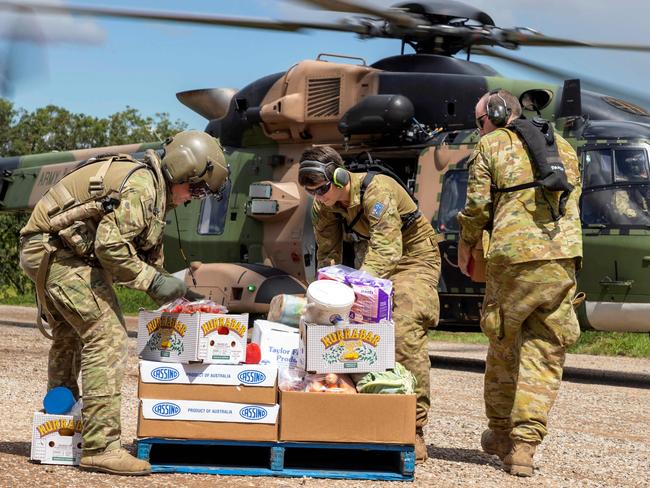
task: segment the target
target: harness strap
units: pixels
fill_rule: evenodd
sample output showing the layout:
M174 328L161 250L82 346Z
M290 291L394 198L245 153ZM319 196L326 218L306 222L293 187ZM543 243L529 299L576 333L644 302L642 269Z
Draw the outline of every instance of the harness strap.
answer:
M45 285L51 257L56 252L58 248L50 242L43 242L44 251L43 256L37 272L36 282L37 308L37 318L36 323L41 333L47 338L52 340L53 336L46 330L43 324L42 317L44 312L49 323L53 322L52 316L43 305L45 301Z
M116 158L114 157L109 157L101 166L95 176L89 177L89 192L91 196L96 197L101 195L104 191L104 178L108 171L111 165Z
M352 221L353 222L348 223L345 218L342 218L346 234L355 234L358 238L369 239L369 237L363 235L353 230L353 228L358 222L364 213L360 210ZM362 208L365 193L369 185L375 176L381 173L372 171L367 173L362 182L360 188L360 205ZM422 215L418 208L416 210L400 217L402 223L401 230L407 229L414 221Z

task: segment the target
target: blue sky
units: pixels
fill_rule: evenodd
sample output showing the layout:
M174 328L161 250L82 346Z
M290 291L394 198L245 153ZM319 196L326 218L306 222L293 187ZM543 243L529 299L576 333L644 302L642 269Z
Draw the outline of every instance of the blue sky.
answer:
M30 110L52 103L76 112L105 116L131 106L148 115L167 111L172 118L184 121L192 128L203 128L207 121L178 102L174 93L190 89L220 87L240 88L264 75L285 70L300 60L315 58L320 52L332 52L365 57L370 64L381 58L399 53L400 43L396 40L360 40L351 34L307 30L306 34L278 33L249 29L197 26L148 22L70 17L42 23L45 36L83 39L75 43L49 42L40 54L33 48L24 49L25 56L46 59L42 75L17 83L11 98L15 105ZM650 15L650 2L643 0L544 0L465 0L490 14L498 26L527 26L553 36L594 41L650 44L646 23ZM648 95L650 74L650 54L626 53L604 50L527 48L507 53L600 79ZM117 0L100 2L71 0L67 4L93 4L129 8L202 12L232 16L248 16L285 19L323 19L323 12L314 11L295 3L270 0ZM477 57L480 61L489 63L503 74L522 79L542 79L538 75L498 62ZM376 0L373 4L392 4L398 1Z

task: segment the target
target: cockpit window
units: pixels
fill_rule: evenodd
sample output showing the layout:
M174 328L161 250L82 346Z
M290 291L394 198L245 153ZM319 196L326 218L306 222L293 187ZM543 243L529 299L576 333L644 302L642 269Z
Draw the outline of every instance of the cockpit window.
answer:
M586 151L584 159L584 188L609 184L612 182L612 152L609 148L602 150L598 150Z
M437 227L440 232L459 231L459 225L456 217L459 211L463 209L465 204L467 190L468 176L468 171L466 170L450 170L445 174L444 178L437 223Z
M649 172L647 152L644 148L636 148L614 149L602 149L586 151L584 158L584 188L587 188L631 182L647 182L649 178Z
M584 184L581 205L582 224L609 227L650 227L650 183L647 150L643 147L605 148L584 152L583 167Z
M615 182L643 182L648 181L648 162L646 157L646 153L644 149L623 149L614 151L615 157Z
M228 202L231 189L231 185L229 181L222 193L222 198L210 197L203 199L201 206L198 230L198 234L204 234L221 235L224 231L228 207Z

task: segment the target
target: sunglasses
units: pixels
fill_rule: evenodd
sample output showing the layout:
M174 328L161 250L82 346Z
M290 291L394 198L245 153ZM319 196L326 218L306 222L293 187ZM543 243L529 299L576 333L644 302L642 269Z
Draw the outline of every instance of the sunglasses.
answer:
M475 119L477 127L480 129L483 129L484 125L484 118L487 117L487 113L484 114Z
M303 187L308 194L312 195L316 195L320 196L324 195L329 191L331 186L331 182L326 182L326 183L316 188L309 188Z

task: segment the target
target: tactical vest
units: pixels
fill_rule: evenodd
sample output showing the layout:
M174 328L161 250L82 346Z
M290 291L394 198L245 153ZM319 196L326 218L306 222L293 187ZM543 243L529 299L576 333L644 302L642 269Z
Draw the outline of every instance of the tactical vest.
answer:
M532 164L535 181L500 189L493 184L491 188L494 193L512 192L534 187L541 187L544 197L549 206L553 220L557 221L565 215L567 200L574 187L568 182L563 162L560 158L552 126L547 120L536 118L531 121L526 119L516 119L506 127L516 133L522 141ZM546 192L561 192L557 206L548 199Z
M155 153L150 150L145 154L144 163L124 154L114 154L104 155L85 161L49 189L35 207L27 224L20 231L21 236L37 233L46 233L59 236L63 242L77 254L83 256L91 253L97 225L103 216L110 212L120 204L120 194L129 178L136 170L147 169L153 173L156 197L152 211L156 218L149 227L147 235L141 237L140 249L147 251L160 241L164 225L162 219L165 213L166 195L166 188L160 168L160 161Z

